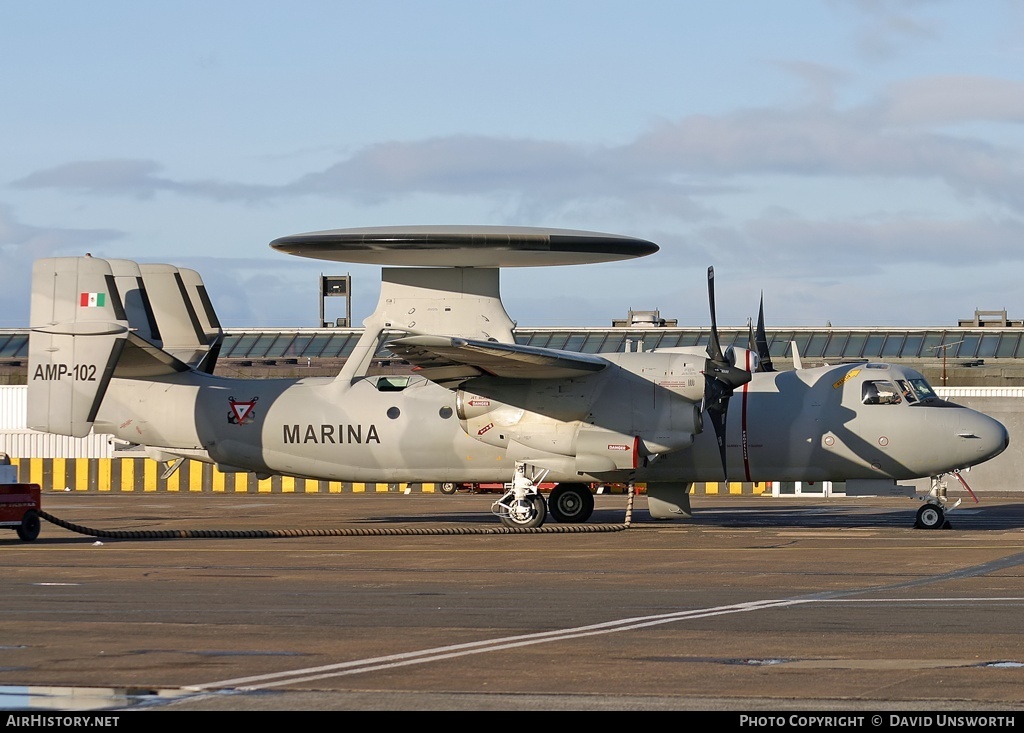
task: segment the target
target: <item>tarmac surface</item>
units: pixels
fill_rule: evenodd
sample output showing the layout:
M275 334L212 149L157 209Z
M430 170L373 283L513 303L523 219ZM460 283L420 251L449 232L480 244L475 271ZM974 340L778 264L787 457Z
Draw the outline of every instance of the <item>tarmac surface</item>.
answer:
M644 496L599 495L594 517L585 525L544 524L549 531L505 534L489 510L497 495L384 494L356 495L89 494L56 492L42 497L45 512L75 526L108 534L84 534L44 521L38 540L22 543L13 531L0 531L0 710L213 710L232 711L364 710L533 711L541 710L890 711L1021 711L1024 703L1024 494L964 496L945 530L913 529L918 502L911 498L779 498L748 496L693 496L694 519L662 522L649 517ZM268 536L255 531L295 530L295 536ZM119 532L148 533L157 538L115 536Z

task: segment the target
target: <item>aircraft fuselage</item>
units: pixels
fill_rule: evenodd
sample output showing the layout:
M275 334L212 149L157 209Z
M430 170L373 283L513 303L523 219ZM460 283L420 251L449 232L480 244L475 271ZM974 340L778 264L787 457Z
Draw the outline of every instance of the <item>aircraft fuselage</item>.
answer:
M648 405L643 412L629 409L637 394L619 395L621 406L611 409L619 382L598 387L603 375L559 380L524 380L495 394L486 380L472 380L452 391L416 375L370 376L347 382L333 379L265 380L226 379L196 372L151 380L112 379L97 419L96 430L175 455L187 455L232 469L347 481L510 481L516 460L529 460L551 470L550 481L810 481L887 478L902 480L935 475L980 463L1000 453L1008 444L1006 429L993 418L935 397L919 372L888 364L846 365L782 372L757 373L730 398L726 438L727 476L714 433L687 399L663 400L656 423L675 427L679 445L649 445L635 436L653 421ZM566 409L578 413L567 420Z

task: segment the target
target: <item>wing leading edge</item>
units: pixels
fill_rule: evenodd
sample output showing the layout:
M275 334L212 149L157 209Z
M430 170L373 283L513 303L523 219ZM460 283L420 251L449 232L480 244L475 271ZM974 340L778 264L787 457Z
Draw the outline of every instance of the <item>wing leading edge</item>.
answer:
M410 336L389 341L386 346L391 352L412 363L423 376L442 385L451 386L470 378L487 375L506 378L531 379L554 379L587 376L607 368L611 363L598 356L529 346L438 336Z

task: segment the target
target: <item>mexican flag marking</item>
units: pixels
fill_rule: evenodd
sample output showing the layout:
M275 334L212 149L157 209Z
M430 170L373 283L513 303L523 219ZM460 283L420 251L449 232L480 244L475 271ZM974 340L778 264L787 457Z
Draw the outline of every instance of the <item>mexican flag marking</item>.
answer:
M80 307L103 307L105 304L105 293L87 293L83 292L80 296Z

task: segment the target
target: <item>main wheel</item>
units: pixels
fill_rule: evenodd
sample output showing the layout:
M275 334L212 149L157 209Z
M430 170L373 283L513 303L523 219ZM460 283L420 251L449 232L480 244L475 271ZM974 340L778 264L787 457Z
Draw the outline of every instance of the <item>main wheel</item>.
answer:
M40 530L40 517L36 511L30 509L24 513L21 525L18 526L16 531L20 539L27 542L33 541L38 537Z
M450 482L445 482L440 484L440 492L443 494L450 495L456 493L457 487L456 483Z
M577 483L558 484L551 492L548 501L548 508L553 518L557 521L563 523L582 523L587 521L592 515L594 508L594 497L588 485Z
M930 504L925 504L917 512L915 527L925 529L935 529L943 527L945 522L944 513L940 507Z
M537 495L527 496L522 500L514 503L513 508L506 514L500 517L501 523L508 527L527 528L537 528L543 525L547 512L546 504L543 496Z

